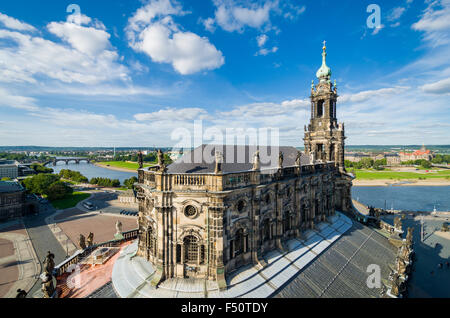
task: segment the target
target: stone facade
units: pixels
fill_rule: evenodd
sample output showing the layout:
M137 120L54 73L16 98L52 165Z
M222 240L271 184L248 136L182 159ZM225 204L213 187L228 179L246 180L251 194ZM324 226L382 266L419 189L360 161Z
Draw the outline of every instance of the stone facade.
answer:
M311 97L313 115L305 139L306 154L302 154L292 147L275 147L225 146L227 156L220 157L219 146L203 145L193 150L191 154L185 154L181 159L166 167L162 156L158 156L158 165L138 171L137 197L139 204L139 240L138 255L148 259L157 270L151 284L156 285L168 278L199 278L217 281L219 288L226 288L225 275L246 264L265 264L261 255L273 249L284 250L283 243L288 238L301 237L304 231L312 228L319 222L324 221L336 211L351 211L351 177L344 172L344 126L336 122L336 88L327 82L319 82ZM259 162L259 151L280 152L279 158L276 163L263 164ZM186 160L190 155L202 154L206 151L217 155L213 163L198 162ZM228 155L230 151L244 152L245 161L241 162L230 160ZM322 116L317 112L319 103L323 109Z
M9 219L21 217L38 211L37 203L27 199L26 191L18 182L8 181L0 181L0 221L5 221Z

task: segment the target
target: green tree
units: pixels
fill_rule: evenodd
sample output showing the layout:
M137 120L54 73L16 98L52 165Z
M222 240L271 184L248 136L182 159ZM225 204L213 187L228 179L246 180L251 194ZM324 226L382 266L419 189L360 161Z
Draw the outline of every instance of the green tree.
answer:
M135 178L134 176L129 179L124 180L124 186L128 188L129 189L133 189L134 185L134 182L135 184L138 180L136 176Z
M47 194L48 192L48 188L54 183L58 181L59 181L59 176L51 174L39 174L30 178L24 179L22 183L30 193L41 194Z
M73 189L65 183L61 181L56 181L49 186L46 193L50 201L61 199L65 197L67 195L72 193Z
M360 161L360 163L364 169L368 169L372 167L374 163L374 160L370 158L362 158Z
M420 165L422 167L426 169L430 169L432 166L432 165L429 161L425 160L421 160Z
M344 160L344 164L346 168L350 168L353 167L353 162L352 162L349 160Z
M48 168L40 164L35 163L30 166L36 173L45 173L43 174L53 173L54 170L50 168Z

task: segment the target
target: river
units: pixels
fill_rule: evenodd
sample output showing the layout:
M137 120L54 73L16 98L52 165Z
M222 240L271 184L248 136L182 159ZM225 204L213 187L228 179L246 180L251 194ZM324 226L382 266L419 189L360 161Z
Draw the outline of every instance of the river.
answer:
M100 177L120 180L121 184L123 184L123 181L130 178L134 176L137 177L137 173L112 170L96 166L93 164L88 164L84 161L76 165L76 162L71 162L67 165L63 162L58 162L56 166L53 166L53 164L49 164L48 167L53 169L54 173L58 173L63 169L67 169L75 171L79 171L83 175L89 179L96 177Z
M390 186L356 187L356 186L352 188L352 197L357 200L365 204L379 208L383 208L399 210L420 211L427 211L432 212L435 206L437 211L450 211L450 186Z

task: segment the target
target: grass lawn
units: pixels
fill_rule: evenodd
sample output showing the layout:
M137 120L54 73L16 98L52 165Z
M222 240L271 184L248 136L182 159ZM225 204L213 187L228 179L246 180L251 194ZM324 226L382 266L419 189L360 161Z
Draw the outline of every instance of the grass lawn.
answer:
M73 192L73 193L65 197L65 198L53 201L51 203L55 209L65 209L74 207L81 201L86 199L90 197L90 193L77 192Z
M388 171L379 171L357 170L355 168L356 179L365 180L388 179L398 180L407 179L425 179L446 178L450 178L450 170L444 170L435 172L425 173L406 172Z
M136 170L139 168L139 164L138 163L134 163L119 161L112 161L108 162L98 162L98 164L104 165L108 165L112 167L114 167L132 170ZM144 167L147 167L153 165L153 164L144 163Z

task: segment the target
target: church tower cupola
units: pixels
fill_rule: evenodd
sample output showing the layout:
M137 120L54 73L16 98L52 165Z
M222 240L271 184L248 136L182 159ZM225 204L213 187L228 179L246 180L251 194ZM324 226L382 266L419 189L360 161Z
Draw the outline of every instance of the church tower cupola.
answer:
M326 48L326 41L324 41L323 44L322 60L322 64L318 71L317 71L316 75L320 82L325 82L329 83L332 74L331 70L326 64L326 55L327 57Z
M320 82L316 85L313 80L311 88L311 117L310 122L305 132L305 150L315 161L330 162L332 161L344 171L344 143L345 137L343 124L337 122L336 106L338 98L336 80L332 84L331 77L331 69L327 66L326 61L327 54L325 40L322 50L322 64L316 74Z

